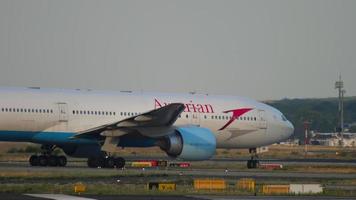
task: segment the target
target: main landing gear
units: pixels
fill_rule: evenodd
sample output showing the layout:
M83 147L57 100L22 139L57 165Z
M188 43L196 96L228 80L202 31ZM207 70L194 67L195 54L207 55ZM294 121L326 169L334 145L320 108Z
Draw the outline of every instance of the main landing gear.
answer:
M247 161L247 168L250 169L258 168L259 166L259 161L257 152L256 148L252 148L250 149L249 150L249 151L251 155L251 159Z
M121 157L104 156L102 157L94 157L88 158L88 159L87 163L88 167L95 168L101 167L102 168L123 168L125 165L125 159Z
M67 160L65 156L60 156L52 155L53 150L56 148L54 145L42 145L41 148L42 152L41 155L37 156L38 155L32 155L29 160L30 165L33 166L51 166L55 167L58 166L62 167L66 166L67 162Z

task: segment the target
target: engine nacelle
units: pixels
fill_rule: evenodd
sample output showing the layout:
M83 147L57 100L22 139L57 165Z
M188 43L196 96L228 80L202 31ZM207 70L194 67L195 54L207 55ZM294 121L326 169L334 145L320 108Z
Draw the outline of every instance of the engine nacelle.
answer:
M216 148L216 139L214 134L208 129L194 126L188 127L178 127L174 133L162 139L158 144L161 148L163 150L171 157L186 160L206 160L210 158L215 154Z

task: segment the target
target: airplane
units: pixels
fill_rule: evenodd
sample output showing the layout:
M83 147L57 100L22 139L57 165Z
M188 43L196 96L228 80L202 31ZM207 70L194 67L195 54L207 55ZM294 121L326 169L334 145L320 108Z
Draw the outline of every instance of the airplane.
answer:
M29 159L30 166L66 166L67 160L66 156L57 156L53 154L54 149L59 148L68 156L86 158L88 167L121 168L125 166L125 159L121 157L114 157L111 153L126 147L158 147L171 158L190 161L207 160L215 154L217 148L232 149L249 149L252 158L247 161L247 168L256 168L259 164L256 148L283 141L289 138L294 133L294 127L280 111L266 104L247 98L231 96L189 93L185 94L122 91L100 91L73 89L54 89L35 87L24 88L16 87L0 87L0 141L27 142L41 144L41 155L32 155Z

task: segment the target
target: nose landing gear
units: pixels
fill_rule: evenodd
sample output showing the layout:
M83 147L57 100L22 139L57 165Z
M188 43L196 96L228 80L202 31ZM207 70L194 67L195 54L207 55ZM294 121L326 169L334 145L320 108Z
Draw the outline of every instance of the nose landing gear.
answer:
M42 145L41 147L41 151L42 151L40 156L34 155L31 156L29 160L29 162L31 166L51 166L55 167L58 166L62 167L66 166L67 162L67 160L65 156L58 156L52 155L52 153L56 147L57 146L51 145Z
M250 169L254 169L259 167L259 161L257 152L256 148L250 148L249 151L251 155L251 159L247 161L247 168Z

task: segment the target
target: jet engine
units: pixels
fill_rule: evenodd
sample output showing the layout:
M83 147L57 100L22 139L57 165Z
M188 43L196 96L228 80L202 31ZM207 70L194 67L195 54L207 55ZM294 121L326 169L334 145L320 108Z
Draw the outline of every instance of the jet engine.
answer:
M164 151L171 157L180 159L185 160L206 160L210 158L215 154L216 148L216 139L214 134L208 129L194 126L188 127L178 127L173 134L167 136L158 141L158 146Z

